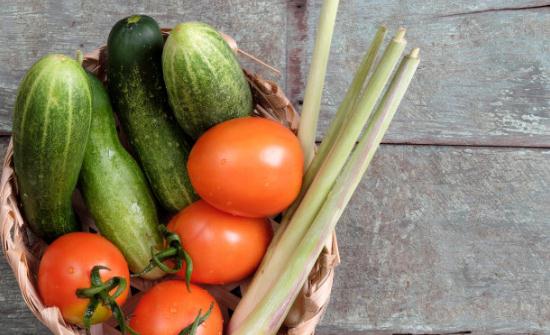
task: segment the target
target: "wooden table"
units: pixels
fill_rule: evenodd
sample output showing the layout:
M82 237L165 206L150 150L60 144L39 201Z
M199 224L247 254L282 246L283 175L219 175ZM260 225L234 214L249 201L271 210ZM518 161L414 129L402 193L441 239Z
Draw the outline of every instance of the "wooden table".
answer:
M400 25L407 26L409 45L422 47L422 64L409 92L368 173L338 227L343 263L338 269L331 305L318 334L439 333L550 333L550 149L550 2L539 0L413 0L341 0L323 101L320 137L344 94L353 72L379 24L385 23L393 33ZM148 13L166 27L185 20L204 20L236 38L240 46L283 71L278 80L298 108L301 103L321 1L273 0L151 1L136 4L132 1L26 0L2 0L0 7L0 115L1 145L5 148L12 122L12 112L18 83L29 66L41 56L53 52L73 54L76 49L91 50L104 43L113 23L132 13ZM48 334L25 307L6 262L0 262L0 334ZM270 73L245 61L246 65L270 77Z

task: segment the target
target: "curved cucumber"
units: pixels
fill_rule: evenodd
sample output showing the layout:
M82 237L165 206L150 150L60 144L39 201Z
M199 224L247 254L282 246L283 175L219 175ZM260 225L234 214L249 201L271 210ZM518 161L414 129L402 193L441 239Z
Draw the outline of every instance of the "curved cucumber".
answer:
M32 230L38 235L49 241L61 235L78 229L78 224L72 206L71 198L76 185L83 159L91 120L91 94L86 74L78 62L64 55L54 54L46 56L33 65L20 84L15 106L13 131L14 143L14 163L24 214Z
M235 118L249 116L253 108L251 91L243 72L233 52L218 32L207 24L196 22L178 24L173 30L166 42L162 57L163 71L170 103L178 122L188 135L196 139L209 128L221 122Z
M154 192L161 205L168 210L176 211L193 202L196 198L187 174L186 164L189 150L189 146L184 139L184 135L173 118L167 100L161 68L161 59L163 40L159 25L149 16L133 16L120 21L112 28L108 41L108 86L114 108L120 118L123 127Z
M79 188L101 234L115 244L125 257L132 272L139 273L147 266L151 258L151 248L158 250L163 247L163 241L158 228L158 219L154 199L148 187L146 179L135 160L131 156L122 146L118 138L114 119L108 95L100 81L92 75L88 73L93 98L92 102L93 112L89 138L80 175ZM154 279L162 277L163 271L155 270L144 275L145 278Z

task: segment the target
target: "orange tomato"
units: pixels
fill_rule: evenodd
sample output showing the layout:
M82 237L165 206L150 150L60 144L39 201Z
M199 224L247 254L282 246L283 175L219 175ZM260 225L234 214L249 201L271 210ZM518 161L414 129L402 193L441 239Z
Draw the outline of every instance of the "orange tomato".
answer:
M208 130L195 144L191 151L188 162L188 171L191 182L197 193L205 200L215 207L231 214L249 217L265 217L277 214L289 206L298 194L302 183L304 160L302 149L296 136L288 129L276 122L258 117L249 117L230 120L219 124Z
M76 290L80 288L89 288L91 284L90 280L91 270L96 266L105 266L111 270L100 270L100 279L104 282L116 276L124 278L128 285L124 292L115 300L119 305L123 304L127 298L130 279L128 266L121 252L108 240L96 234L79 232L64 235L55 240L46 250L40 262L38 276L38 288L44 304L48 306L56 306L60 309L64 319L70 323L82 325L85 311L90 300L77 297ZM100 304L91 318L92 324L103 322L110 318L111 312L109 308Z
M221 335L223 328L223 318L219 307L212 296L205 290L195 285L191 285L191 291L189 292L184 282L180 281L170 280L158 284L143 295L137 305L129 325L140 335L177 335L185 328L193 323L200 311L202 317L208 310L213 302L214 306L208 318L197 328L196 335Z
M224 284L239 281L251 275L260 263L272 237L272 227L266 219L239 217L221 211L209 205L204 200L199 200L179 212L171 221L168 226L168 230L177 233L181 240L183 248L188 252L193 262L193 269L191 280L196 283L215 284ZM185 279L185 267L177 274Z

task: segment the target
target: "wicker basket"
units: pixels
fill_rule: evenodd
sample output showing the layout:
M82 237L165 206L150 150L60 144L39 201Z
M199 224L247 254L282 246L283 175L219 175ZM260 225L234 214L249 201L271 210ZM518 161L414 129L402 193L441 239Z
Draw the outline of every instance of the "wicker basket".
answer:
M56 335L65 335L86 334L82 329L65 323L58 308L44 306L39 296L36 286L36 277L39 261L46 246L44 242L32 234L24 220L19 207L17 186L13 168L13 145L11 140L5 157L0 185L0 215L1 225L0 236L4 253L14 273L24 299L33 314ZM331 292L335 267L339 261L338 250L334 233L319 258L298 298L292 321L288 320L278 334L306 335L313 334L326 308ZM296 132L299 120L299 116L280 88L275 83L261 78L245 70L247 78L252 88L255 102L255 113L259 116L275 120ZM224 286L210 286L206 287L217 300L227 323L229 316L229 312L235 308L241 298L233 292L246 289L246 281ZM85 55L83 65L101 79L106 81L105 64L106 57L105 46ZM123 308L127 316L131 316L132 312L141 294L153 286L154 282L137 279L131 279L132 293ZM93 221L77 196L74 203L77 213L81 219L84 231L93 226ZM92 335L120 335L112 321L92 327ZM248 54L238 49L234 40L224 35L227 41L237 54ZM169 35L169 29L162 29L165 36Z

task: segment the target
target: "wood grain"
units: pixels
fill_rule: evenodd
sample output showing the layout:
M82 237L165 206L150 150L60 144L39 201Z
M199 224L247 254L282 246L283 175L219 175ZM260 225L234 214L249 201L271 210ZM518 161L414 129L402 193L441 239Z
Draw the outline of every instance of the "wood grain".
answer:
M479 334L550 333L550 229L548 200L550 196L550 150L536 149L511 149L383 145L375 157L372 166L338 226L339 242L343 263L338 269L330 306L319 333L323 335L338 334L422 333L472 331ZM10 328L9 334L47 334L23 304L12 276L3 259L0 263L0 302L0 325Z
M546 56L550 50L546 37L550 31L550 1L476 1L462 0L453 2L424 0L415 1L413 5L398 0L382 1L348 0L341 3L323 103L321 136L345 91L354 70L374 33L377 25L385 22L392 31L402 24L409 29L409 43L422 48L422 64L409 93L386 138L386 143L457 144L546 147L550 145L550 59ZM10 46L0 50L0 62L4 65L0 70L0 131L8 131L11 127L11 116L16 88L26 69L41 56L49 52L73 53L78 48L90 50L105 42L109 29L116 20L135 12L147 13L157 18L162 25L170 26L185 20L203 20L234 36L242 47L284 71L280 79L295 104L299 105L305 83L319 9L320 1L290 0L265 1L255 0L184 2L172 0L156 4L150 2L140 5L101 0L96 2L66 1L11 0L0 8L1 44Z
M331 304L323 324L342 331L334 334L358 331L408 333L419 333L473 331L477 333L550 333L550 209L548 205L550 180L550 149L518 150L510 149L387 145L381 147L364 181L355 195L337 229L343 263L337 272Z
M0 271L2 274L0 277L0 302L2 306L0 308L0 334L26 335L51 334L33 315L27 307L23 300L18 288L17 283L4 257L0 261Z
M326 128L330 119L345 93L352 76L378 25L386 23L392 35L400 25L408 28L408 45L421 47L421 65L409 91L384 141L388 143L455 144L550 147L550 44L547 39L550 32L550 1L520 1L510 0L472 1L468 0L452 1L349 0L341 2L335 31L322 107L322 129ZM308 1L305 7L295 8L295 28L302 37L289 47L293 58L301 61L300 65L292 65L300 74L288 74L294 76L287 86L292 99L296 104L302 99L321 1Z

